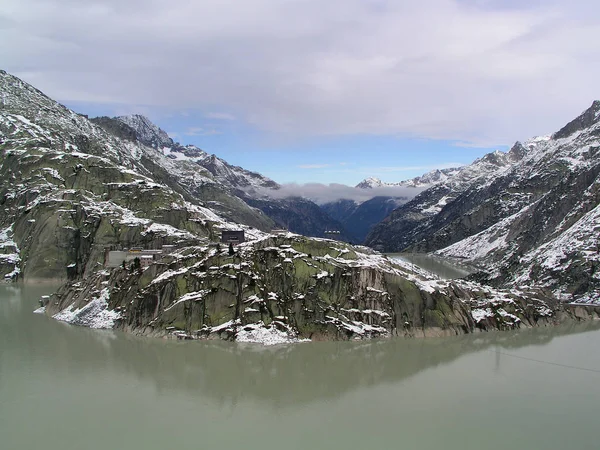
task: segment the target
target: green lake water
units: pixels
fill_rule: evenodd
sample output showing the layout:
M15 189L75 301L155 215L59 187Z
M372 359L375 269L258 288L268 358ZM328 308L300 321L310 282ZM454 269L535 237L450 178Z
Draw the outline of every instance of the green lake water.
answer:
M116 332L78 328L32 313L40 297L51 289L43 286L0 286L0 449L80 449L362 449L381 448L404 449L599 449L598 420L600 416L600 324L594 323L500 333L487 333L443 339L386 340L357 342L314 342L286 346L264 347L223 342L182 342L136 337Z

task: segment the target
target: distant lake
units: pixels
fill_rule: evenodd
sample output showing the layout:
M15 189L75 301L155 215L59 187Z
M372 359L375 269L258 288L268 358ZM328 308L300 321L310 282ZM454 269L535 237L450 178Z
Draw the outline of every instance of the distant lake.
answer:
M600 401L600 326L593 322L557 328L541 328L512 332L494 332L443 339L402 339L356 342L312 342L280 347L264 347L216 341L179 342L131 336L118 332L86 329L59 323L43 315L32 313L40 296L51 289L47 286L0 286L0 449L86 450L107 449L267 449L515 449L598 449L598 413Z
M457 261L425 253L391 253L386 255L393 259L400 259L415 265L435 274L444 279L454 279L464 277L475 271L475 269L459 263Z

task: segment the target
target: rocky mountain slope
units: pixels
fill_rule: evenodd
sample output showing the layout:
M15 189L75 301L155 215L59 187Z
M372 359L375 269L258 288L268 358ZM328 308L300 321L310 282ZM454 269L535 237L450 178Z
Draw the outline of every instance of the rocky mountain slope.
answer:
M395 211L372 231L366 242L375 247L391 251L410 248L425 251L439 250L439 254L465 259L486 267L486 272L479 278L499 286L519 284L537 285L552 289L556 295L587 301L600 298L598 278L596 272L600 245L597 240L598 222L600 158L600 102L596 101L579 116L553 135L516 143L508 152L494 152L461 169L446 182L435 185Z
M218 192L220 203L209 208L201 196L203 184L213 179L210 173L166 158L162 153L135 140L120 139L52 100L31 86L4 72L0 72L0 149L2 156L0 171L0 200L3 210L0 221L1 270L5 277L74 279L103 265L105 249L123 246L159 247L163 244L191 243L214 236L221 227L238 227L217 214L219 213L257 228L269 229L274 224L264 214L225 192ZM190 175L184 180L178 177L181 172Z
M248 223L247 219L237 216L233 212L238 209L238 204L242 202L259 211L272 220L274 227L289 229L294 232L311 236L323 237L326 230L341 230L340 237L344 241L352 239L340 223L329 216L310 200L299 197L278 198L268 194L281 188L276 182L262 175L231 164L213 154L208 153L193 145L184 146L171 140L165 132L144 116L135 115L112 118L106 117L91 119L107 131L125 138L133 133L138 141L158 150L180 168L175 172L172 167L167 167L168 171L176 176L182 184L193 185L196 195L218 210L220 214L234 221ZM229 205L231 198L224 202L222 192L237 200L237 204ZM205 179L198 180L198 171L207 173ZM224 203L229 209L219 208ZM124 132L123 128L128 128L130 133Z

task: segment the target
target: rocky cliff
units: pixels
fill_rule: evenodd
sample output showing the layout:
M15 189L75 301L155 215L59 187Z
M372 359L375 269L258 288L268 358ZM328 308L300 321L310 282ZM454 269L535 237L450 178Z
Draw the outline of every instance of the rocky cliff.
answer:
M597 316L597 310L580 310L563 305L540 291L502 291L483 287L473 282L437 280L367 249L328 240L319 240L289 234L285 236L266 236L238 246L234 254L210 245L182 248L170 257L145 269L117 268L111 272L101 270L84 283L76 282L67 285L49 301L46 312L61 320L94 327L117 327L127 331L158 336L170 335L185 339L219 338L268 343L292 342L301 339L352 339L394 335L411 336L442 336L469 333L477 330L508 329L557 323L573 317L589 318Z

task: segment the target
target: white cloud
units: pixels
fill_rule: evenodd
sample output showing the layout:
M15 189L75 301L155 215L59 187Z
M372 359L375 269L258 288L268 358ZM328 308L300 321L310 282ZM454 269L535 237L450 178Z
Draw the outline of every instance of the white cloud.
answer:
M198 109L215 112L214 120L228 120L222 111L236 111L236 118L269 133L296 136L368 133L455 140L488 145L505 143L556 130L597 97L597 80L600 76L600 4L590 0L530 2L434 0L403 2L392 0L244 0L209 0L172 3L165 0L92 0L83 2L71 0L4 0L0 16L0 41L12 44L0 46L0 58L5 68L62 101L108 102L179 110Z
M301 169L316 169L327 168L333 166L330 164L304 164L296 166Z
M222 133L214 128L208 129L201 127L190 127L183 133L187 136L202 136L217 135Z
M216 120L233 121L237 118L233 115L228 113L218 112L210 112L205 114L205 118L210 119Z
M262 194L266 195L273 198L283 198L300 196L310 199L318 204L322 204L343 199L353 200L359 203L366 201L372 198L380 196L401 198L405 201L410 200L425 189L419 188L389 186L377 187L369 189L363 189L341 184L332 183L330 184L310 183L304 184L291 183L281 185L281 188L277 190L263 190Z

